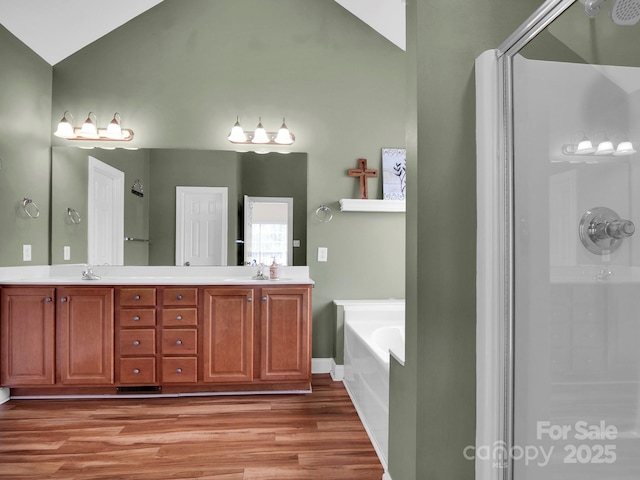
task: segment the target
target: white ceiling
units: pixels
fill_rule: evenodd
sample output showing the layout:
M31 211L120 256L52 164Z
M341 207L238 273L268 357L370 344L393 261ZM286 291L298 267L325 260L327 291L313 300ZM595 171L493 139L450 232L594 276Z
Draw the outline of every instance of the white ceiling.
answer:
M1 0L0 1L0 23L52 66L164 0ZM334 0L339 4L376 30L400 48L405 49L405 0Z

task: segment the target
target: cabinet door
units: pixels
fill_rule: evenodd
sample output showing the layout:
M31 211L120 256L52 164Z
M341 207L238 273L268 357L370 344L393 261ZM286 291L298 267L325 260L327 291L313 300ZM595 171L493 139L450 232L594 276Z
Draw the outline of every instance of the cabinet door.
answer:
M58 335L58 365L62 385L105 385L114 383L114 339L113 288L62 288L58 290L57 309Z
M1 333L0 382L2 386L45 385L55 384L55 292L53 288L26 287L22 288L2 288L0 317L1 321Z
M260 313L261 331L261 366L260 379L265 380L303 380L311 378L311 366L310 287L266 287L261 289Z
M251 382L253 378L253 320L254 316L253 301L253 288L232 288L218 287L204 290L203 339L203 381L212 383Z

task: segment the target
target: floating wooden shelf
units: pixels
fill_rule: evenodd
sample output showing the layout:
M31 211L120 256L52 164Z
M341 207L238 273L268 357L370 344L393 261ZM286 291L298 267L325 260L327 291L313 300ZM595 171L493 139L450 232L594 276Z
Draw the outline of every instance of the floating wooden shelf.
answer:
M406 202L403 200L391 200L369 199L341 199L339 202L341 211L346 212L406 212Z

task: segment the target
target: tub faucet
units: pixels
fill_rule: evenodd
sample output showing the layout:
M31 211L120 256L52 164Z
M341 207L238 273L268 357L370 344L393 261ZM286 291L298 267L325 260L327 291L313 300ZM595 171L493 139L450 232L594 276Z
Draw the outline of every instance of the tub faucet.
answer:
M85 269L82 273L82 279L85 280L99 280L102 278L101 277L93 272L91 265L87 264L86 266L85 264Z

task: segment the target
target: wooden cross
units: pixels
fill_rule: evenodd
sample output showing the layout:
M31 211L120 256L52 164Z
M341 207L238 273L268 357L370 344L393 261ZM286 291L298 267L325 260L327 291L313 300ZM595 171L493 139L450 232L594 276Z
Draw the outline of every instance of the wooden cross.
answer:
M378 177L378 171L374 169L367 169L367 159L360 158L362 159L358 159L358 168L350 169L348 171L348 176L353 177L359 177L359 187L360 199L368 199L368 178L373 177Z

